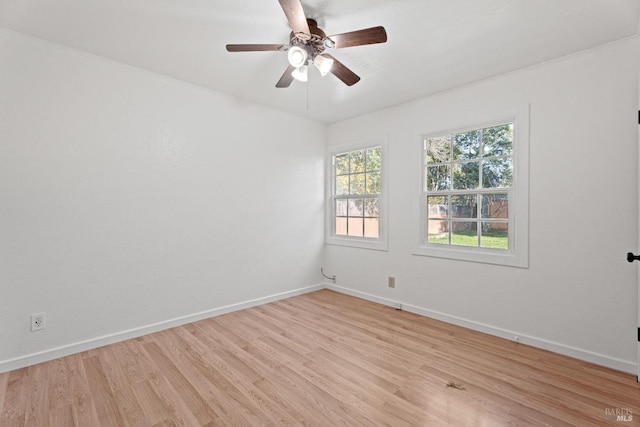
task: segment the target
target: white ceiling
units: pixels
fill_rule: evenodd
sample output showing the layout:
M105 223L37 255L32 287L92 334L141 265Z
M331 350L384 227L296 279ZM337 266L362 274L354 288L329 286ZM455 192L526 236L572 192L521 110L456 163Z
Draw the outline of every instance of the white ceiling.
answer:
M351 117L444 90L636 35L640 18L640 0L302 0L307 17L315 18L328 35L381 25L386 27L388 43L335 50L332 54L363 79L349 88L332 75L322 78L316 70L310 70L309 83L294 82L287 90L274 87L287 65L286 52L229 53L224 49L227 43L287 43L290 31L284 13L276 0L0 0L0 27L57 43L326 123Z

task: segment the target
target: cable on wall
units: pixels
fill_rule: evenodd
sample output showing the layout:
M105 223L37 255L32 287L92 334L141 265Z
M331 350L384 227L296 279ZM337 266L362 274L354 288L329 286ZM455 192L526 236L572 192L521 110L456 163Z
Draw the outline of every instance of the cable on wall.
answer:
M324 272L322 267L321 269L321 273L325 278L330 280L334 283L336 283L336 277L335 275L331 276L327 276Z

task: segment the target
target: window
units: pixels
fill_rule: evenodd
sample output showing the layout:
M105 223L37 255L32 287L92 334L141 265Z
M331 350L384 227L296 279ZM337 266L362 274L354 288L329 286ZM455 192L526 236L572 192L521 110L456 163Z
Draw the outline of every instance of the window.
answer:
M527 267L528 194L526 174L528 121L528 110L517 115L475 126L462 127L452 130L421 135L422 180L420 244L416 254Z
M425 159L425 178L424 189L426 194L427 212L427 242L432 244L492 248L509 250L508 191L513 183L513 122L485 128L470 130L452 134L424 138L423 144Z
M344 145L337 147L330 155L330 193L327 216L329 217L327 243L361 247L373 249L386 249L386 242L384 224L385 209L383 195L385 186L384 169L383 164L385 149L385 145L382 140L365 143Z

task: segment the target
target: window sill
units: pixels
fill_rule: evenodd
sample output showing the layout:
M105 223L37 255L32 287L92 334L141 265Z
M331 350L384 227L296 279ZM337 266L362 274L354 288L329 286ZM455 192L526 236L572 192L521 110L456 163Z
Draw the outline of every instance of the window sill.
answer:
M343 237L331 236L333 237L327 237L325 243L329 245L345 246L366 249L383 251L387 251L387 243L379 239L367 239L363 238Z
M507 266L511 267L528 268L528 257L520 255L507 251L486 249L472 250L461 247L453 247L435 248L431 246L420 245L413 251L413 255L434 257L455 260Z

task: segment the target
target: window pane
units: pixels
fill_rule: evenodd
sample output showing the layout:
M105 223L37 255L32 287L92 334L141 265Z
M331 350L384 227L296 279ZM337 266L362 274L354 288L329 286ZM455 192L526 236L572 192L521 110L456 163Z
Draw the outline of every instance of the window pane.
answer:
M466 246L471 246L478 247L477 222L465 221L457 221L452 223L451 244L455 245Z
M432 166L427 168L426 186L426 190L431 191L448 190L450 187L450 166L446 165L440 166Z
M342 154L335 156L335 171L336 175L348 174L349 172L349 157L348 153L344 153L346 154Z
M360 173L356 174L349 175L351 176L350 185L350 195L357 195L364 194L365 186L365 173Z
M481 247L487 248L508 249L508 223L500 221L501 222L483 222L482 224Z
M449 244L449 222L445 220L428 220L427 225L428 228L427 233L427 239L428 243L443 244Z
M453 189L474 189L478 188L479 182L479 162L468 162L464 163L454 164L453 171Z
M369 217L378 217L379 215L379 203L378 199L365 199L364 212L364 216Z
M381 190L380 171L370 172L366 173L366 194L379 194Z
M348 218L348 235L350 236L363 237L363 218Z
M525 132L521 142L516 135L516 120L502 118L479 126L453 127L461 130L427 134L422 135L422 152L416 153L421 156L423 170L421 212L422 230L421 243L414 253L421 255L432 256L518 266L527 266L526 251L522 251L513 243L522 236L523 248L526 249L528 236L526 225L520 223L520 215L516 218L515 194L523 194L522 198L518 197L518 209L528 203L528 176L515 177L521 160L527 166L528 139ZM527 124L528 113L525 108L517 108L518 119ZM524 159L515 158L524 152ZM516 189L516 185L523 185L523 189ZM365 195L356 197L378 197Z
M350 217L353 216L357 216L362 217L363 215L363 199L349 199L348 202L348 214Z
M336 185L335 194L338 195L345 195L349 194L349 175L346 175L342 176L336 176Z
M366 151L366 167L367 171L380 170L381 168L381 150L380 146L375 148L371 148Z
M493 194L491 195L484 195L482 203L482 218L508 219L508 194Z
M365 150L356 150L358 151L353 151L349 153L350 157L350 173L356 173L365 171Z
M351 237L360 239L351 239L355 246L359 246L363 238L372 239L380 239L382 232L379 228L383 225L380 220L380 197L382 190L382 146L364 148L333 155L332 159L333 163L334 188L333 197L334 208L333 217L334 237ZM343 242L348 239L338 239Z
M456 160L473 159L478 158L480 147L480 134L479 130L473 130L466 132L454 135L453 155L453 159Z
M496 159L483 162L483 188L504 188L512 186L513 176L513 163L511 158L504 158L502 159Z
M498 156L511 155L513 150L512 144L513 140L513 123L489 128L483 129L483 152L484 156Z
M426 163L442 163L450 161L451 151L451 145L450 136L445 136L430 138L426 138Z
M379 218L365 218L364 223L364 237L373 238L379 238Z
M429 218L448 218L448 196L427 196L427 212Z
M451 214L452 218L477 218L477 195L461 195L459 196L451 196Z

